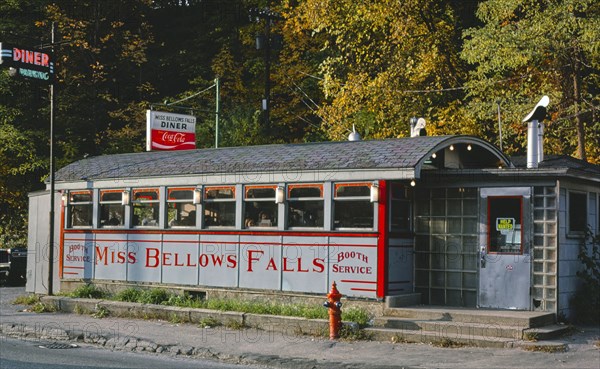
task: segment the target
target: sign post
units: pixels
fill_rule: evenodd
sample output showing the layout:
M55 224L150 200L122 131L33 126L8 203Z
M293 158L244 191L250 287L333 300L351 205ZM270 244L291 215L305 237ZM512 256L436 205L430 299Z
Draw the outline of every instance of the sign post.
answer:
M50 189L49 238L48 253L49 261L48 292L48 296L53 294L54 255L54 250L55 206L55 189L54 160L54 114L54 87L53 78L49 80L50 102L50 154ZM54 45L54 22L52 22L51 39L51 45ZM51 75L54 76L54 70L52 65Z

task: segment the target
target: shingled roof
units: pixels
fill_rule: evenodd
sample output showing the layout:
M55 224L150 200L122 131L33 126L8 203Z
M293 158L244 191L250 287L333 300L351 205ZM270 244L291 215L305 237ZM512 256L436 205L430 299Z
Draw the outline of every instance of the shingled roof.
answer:
M559 175L562 174L571 174L579 176L587 176L596 178L600 178L600 166L566 155L545 155L544 160L539 163L537 168L539 172L545 172L552 171ZM511 160L517 168L526 168L527 160L527 156L512 156Z
M87 158L73 163L59 170L54 177L56 181L70 182L85 180L99 180L115 178L168 177L190 175L207 175L234 172L274 172L300 170L343 170L347 171L365 169L373 170L382 169L420 169L421 164L434 152L452 144L467 143L481 147L508 164L508 159L496 148L485 141L469 136L425 136L421 137L379 140L328 142L297 144L284 144L181 151L160 151L109 155Z

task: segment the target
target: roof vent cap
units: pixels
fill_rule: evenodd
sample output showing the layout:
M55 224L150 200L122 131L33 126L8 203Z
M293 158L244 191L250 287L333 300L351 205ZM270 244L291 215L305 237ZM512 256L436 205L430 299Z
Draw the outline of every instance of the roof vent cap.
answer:
M355 127L353 124L352 132L349 134L348 139L350 141L360 141L361 139L361 138L360 134L356 132Z
M423 118L418 118L414 117L410 119L410 131L411 137L425 136L427 135L425 127L426 127L426 120Z

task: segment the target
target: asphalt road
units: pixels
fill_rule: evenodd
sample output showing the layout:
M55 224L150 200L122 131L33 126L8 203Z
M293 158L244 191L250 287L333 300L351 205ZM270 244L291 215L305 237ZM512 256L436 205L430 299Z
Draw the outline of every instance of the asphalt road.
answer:
M52 342L20 340L5 338L0 338L0 369L69 369L81 368L90 369L113 368L138 368L159 369L178 368L227 369L244 369L253 367L218 363L206 360L193 359L163 355L137 354L129 352L104 350L88 346L81 346L77 344L76 347L68 348L71 344L67 342L56 343ZM44 348L39 346L49 347Z

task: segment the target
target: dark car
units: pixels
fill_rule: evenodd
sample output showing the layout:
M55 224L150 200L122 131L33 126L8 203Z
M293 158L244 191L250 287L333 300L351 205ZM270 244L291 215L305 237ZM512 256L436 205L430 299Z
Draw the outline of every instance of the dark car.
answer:
M13 248L11 249L0 249L0 282L8 282L12 284L18 284L24 282L26 277L27 253L27 248Z

